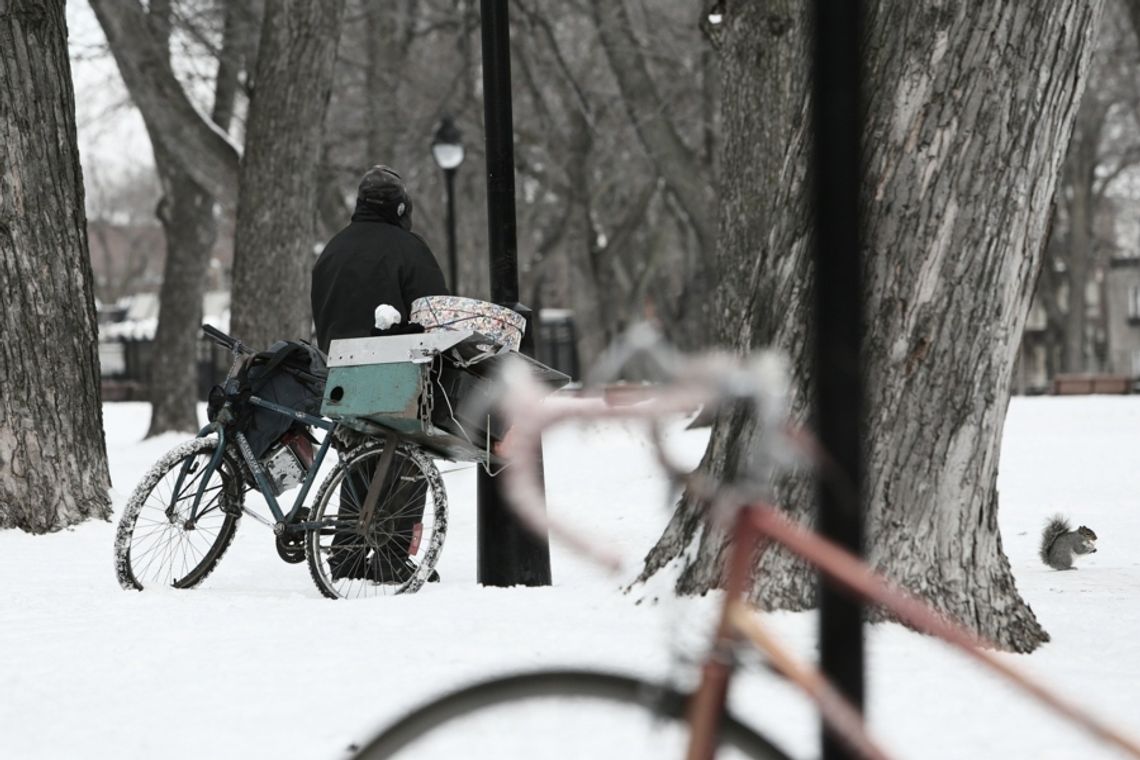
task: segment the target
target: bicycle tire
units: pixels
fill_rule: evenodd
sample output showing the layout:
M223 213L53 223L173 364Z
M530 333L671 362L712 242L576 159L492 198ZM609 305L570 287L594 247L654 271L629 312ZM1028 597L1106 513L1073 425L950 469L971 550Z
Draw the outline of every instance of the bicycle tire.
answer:
M551 670L518 674L487 680L452 692L419 707L387 727L355 752L352 760L378 760L392 756L450 721L505 704L538 698L589 698L639 707L655 718L682 721L691 696L669 687L622 675L588 670ZM726 712L721 723L720 742L758 760L792 760L790 756L761 734Z
M173 494L173 484L178 482L180 468L187 462L189 467L200 468L210 461L218 445L217 437L201 437L185 442L168 452L151 466L128 499L117 529L114 554L117 579L125 590L142 590L149 585L165 585L180 589L194 588L213 571L232 542L241 514L244 489L233 461L226 456L210 477L218 477L219 485L207 488L199 507L198 519L193 527L177 522L178 510L189 508L197 491L197 469L190 470L190 481L183 480L179 494ZM170 493L165 493L163 486L169 480ZM147 516L140 527L140 518L145 512Z
M447 498L441 475L430 457L420 448L408 443L398 443L381 491L372 523L367 533L359 533L356 519L373 472L384 452L386 441L370 440L346 452L320 486L309 520L322 523L322 528L309 530L305 538L305 551L311 577L322 595L332 599L382 596L415 592L433 576L447 531ZM347 564L357 567L384 555L385 559L379 569L390 568L396 577L380 582L368 576L365 567L339 578L332 558L338 551L355 557ZM361 487L346 506L342 501L347 486L354 483ZM415 520L416 507L411 504L421 499L423 503L417 524ZM336 544L348 535L351 543ZM344 528L333 527L339 521L344 521ZM407 532L412 530L416 533L414 539ZM392 548L403 545L404 551Z

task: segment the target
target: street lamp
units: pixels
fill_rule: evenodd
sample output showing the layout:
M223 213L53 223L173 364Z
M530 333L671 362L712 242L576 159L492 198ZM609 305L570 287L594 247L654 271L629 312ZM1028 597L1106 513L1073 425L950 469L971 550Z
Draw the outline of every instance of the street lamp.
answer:
M449 285L453 295L458 293L457 279L456 224L454 193L454 180L456 172L464 160L465 154L461 133L450 116L445 115L433 138L432 153L437 165L443 170L446 182L447 200L448 251L449 269Z

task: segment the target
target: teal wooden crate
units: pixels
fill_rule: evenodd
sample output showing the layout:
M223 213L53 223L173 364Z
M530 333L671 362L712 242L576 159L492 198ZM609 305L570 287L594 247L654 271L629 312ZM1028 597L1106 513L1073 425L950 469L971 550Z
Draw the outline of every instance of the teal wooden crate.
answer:
M419 405L425 377L424 365L407 361L399 362L350 366L330 367L321 412L326 417L347 422L362 419L402 432L409 433L423 431L423 425L419 417Z
M370 435L381 435L385 429L396 431L405 440L417 444L437 456L457 461L480 461L487 463L495 459L489 444L502 432L495 429L478 399L488 399L493 393L489 390L498 364L507 357L489 338L473 331L445 331L423 334L337 340L331 342L328 360L329 371L321 414ZM551 390L564 384L569 378L529 358L509 352L530 365L535 373ZM474 411L464 402L475 399Z

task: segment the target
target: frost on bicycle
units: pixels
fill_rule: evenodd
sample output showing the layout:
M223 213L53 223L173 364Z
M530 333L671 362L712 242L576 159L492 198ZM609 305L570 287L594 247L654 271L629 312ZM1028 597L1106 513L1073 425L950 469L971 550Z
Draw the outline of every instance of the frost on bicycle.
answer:
M490 471L503 466L494 449L504 434L499 418L468 411L471 399L489 395L500 363L518 361L532 373L544 396L568 381L565 375L496 343L480 332L458 328L417 334L332 340L328 357L304 341L279 341L260 353L209 325L203 325L203 335L233 355L229 373L210 393L206 424L195 440L170 451L150 468L134 491L121 518L115 545L115 570L124 589L141 591L163 586L184 589L196 587L221 561L243 515L271 529L280 559L291 564L306 562L319 592L332 599L356 599L413 592L441 578L436 568L447 530L447 494L434 460L452 463L474 462ZM468 313L508 311L497 305L464 298ZM258 493L269 512L244 505L246 493Z

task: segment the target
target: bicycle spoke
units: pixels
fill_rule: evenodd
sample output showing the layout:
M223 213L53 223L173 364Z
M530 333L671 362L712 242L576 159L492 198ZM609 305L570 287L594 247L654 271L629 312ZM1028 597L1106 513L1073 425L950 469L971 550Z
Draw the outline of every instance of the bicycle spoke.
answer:
M186 587L196 585L210 571L232 539L243 492L229 464L224 460L215 468L210 468L216 442L206 439L195 439L172 452L155 466L161 469L149 489L133 494L119 532L127 534L121 558L117 563L121 583L126 587L143 588L154 584ZM186 450L188 454L178 457L179 450Z
M443 538L435 539L437 525L436 512L446 508L438 473L419 452L402 448L395 453L379 487L370 523L366 526L360 526L359 517L385 451L382 446L374 446L342 462L322 486L314 516L320 527L309 532L307 539L311 572L325 595L343 598L365 598L403 592L414 581L413 591L425 579L418 574L424 561L433 564ZM428 466L434 474L434 486L428 475Z

